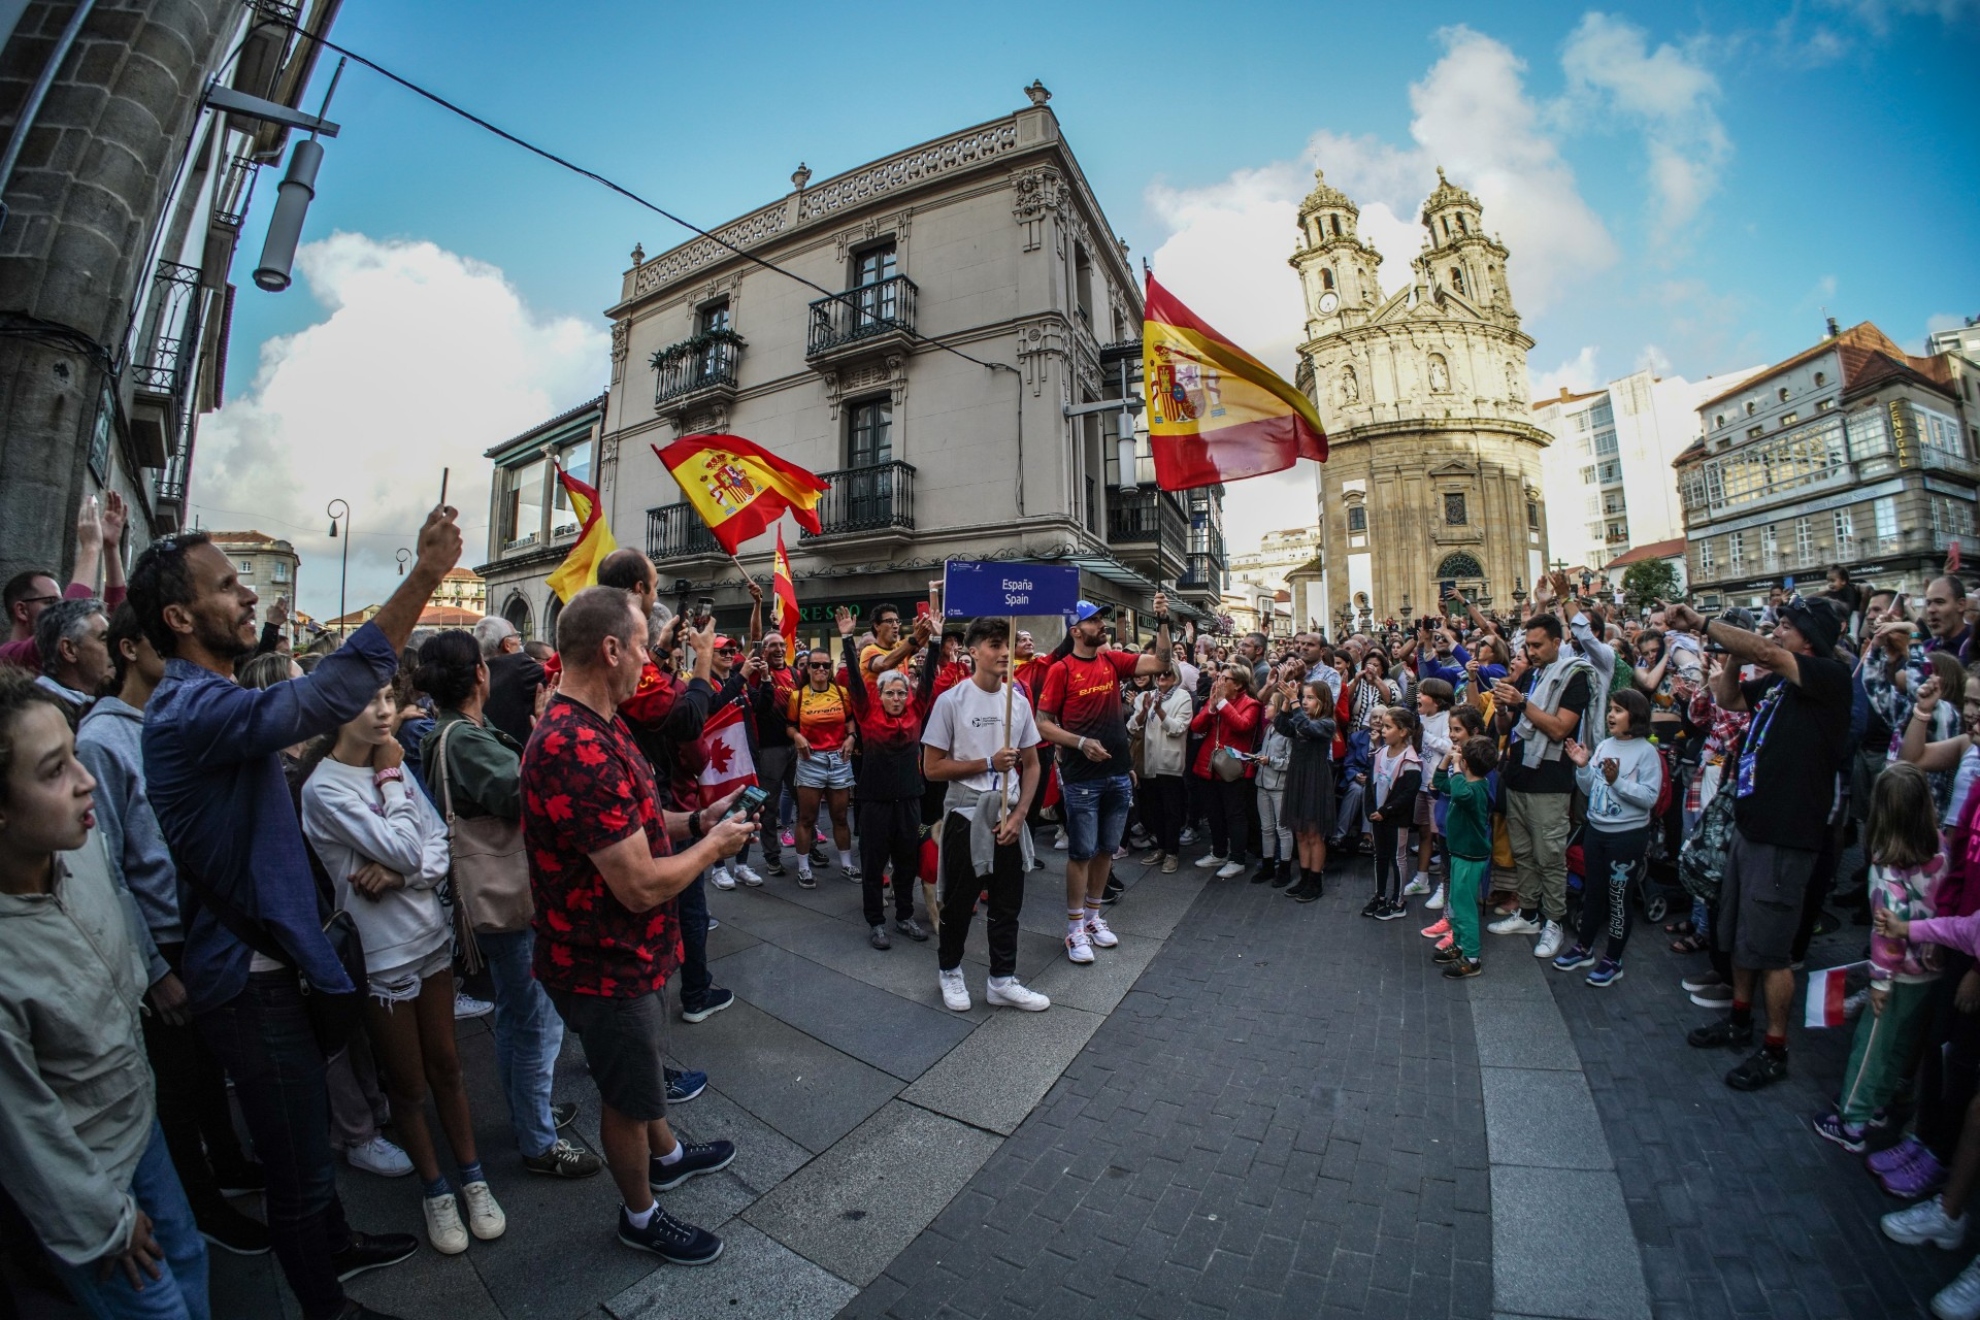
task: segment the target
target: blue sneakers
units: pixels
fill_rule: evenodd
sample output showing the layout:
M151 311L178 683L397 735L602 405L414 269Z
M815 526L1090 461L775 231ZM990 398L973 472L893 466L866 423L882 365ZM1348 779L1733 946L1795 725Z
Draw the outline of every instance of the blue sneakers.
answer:
M719 1171L728 1167L734 1160L736 1153L735 1145L725 1139L708 1143L679 1142L683 1158L670 1165L663 1165L658 1157L649 1157L649 1184L654 1192L668 1191L680 1186L694 1177Z
M690 1008L683 1000L681 1016L682 1020L691 1024L699 1023L728 1007L735 1001L733 992L725 988L710 986L699 1005Z
M1619 961L1603 958L1586 978L1586 984L1599 988L1607 987L1623 977L1623 968Z
M667 1090L667 1101L670 1105L685 1103L696 1098L706 1089L708 1078L705 1072L697 1070L677 1070L669 1068L665 1070Z
M1567 972L1593 965L1597 960L1592 951L1578 944L1553 958L1552 965L1556 971Z
M722 1254L723 1244L721 1239L703 1229L675 1218L657 1206L646 1228L634 1227L624 1206L619 1211L618 1238L625 1245L652 1252L671 1264L692 1266L712 1263Z

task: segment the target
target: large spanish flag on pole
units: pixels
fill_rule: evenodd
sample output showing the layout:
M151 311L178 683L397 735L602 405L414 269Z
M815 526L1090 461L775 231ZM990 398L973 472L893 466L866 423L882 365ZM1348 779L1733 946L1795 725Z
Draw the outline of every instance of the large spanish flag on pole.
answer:
M786 657L794 656L799 623L799 605L780 521L777 530L777 541L773 569L773 624L784 640Z
M1325 462L1328 445L1312 400L1200 319L1153 279L1147 276L1144 330L1144 376L1152 454L1160 488L1181 490L1267 474L1289 468L1301 457Z
M579 591L596 583L599 565L605 557L617 549L617 544L601 512L598 492L592 487L574 478L558 467L557 475L580 522L580 535L564 560L545 580L563 602L567 602Z
M788 508L802 527L816 534L823 530L815 506L829 486L812 473L780 458L745 438L725 434L686 435L664 448L652 447L726 552L734 556L741 543L763 532Z

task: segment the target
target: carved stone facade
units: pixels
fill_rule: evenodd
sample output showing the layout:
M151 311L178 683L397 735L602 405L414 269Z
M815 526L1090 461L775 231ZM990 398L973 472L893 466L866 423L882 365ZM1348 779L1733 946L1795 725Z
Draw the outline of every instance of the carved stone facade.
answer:
M1320 472L1326 624L1400 616L1406 599L1414 613L1436 608L1439 583L1455 579L1469 595L1509 605L1515 590L1529 589L1545 566L1547 550L1540 459L1551 436L1531 424L1526 394L1526 355L1534 342L1520 330L1505 273L1507 249L1484 231L1478 200L1439 173L1439 184L1420 212L1427 236L1409 284L1385 298L1376 275L1382 257L1356 230L1359 208L1320 174L1299 212L1300 241L1290 263L1300 272L1307 319L1298 381L1314 400L1328 432L1331 456Z

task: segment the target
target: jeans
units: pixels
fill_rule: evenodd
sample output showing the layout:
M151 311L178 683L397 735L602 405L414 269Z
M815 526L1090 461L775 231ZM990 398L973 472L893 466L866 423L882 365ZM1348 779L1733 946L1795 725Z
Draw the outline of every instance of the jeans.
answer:
M1522 912L1542 911L1548 921L1564 921L1566 906L1566 847L1570 829L1569 807L1571 794L1532 793L1509 789L1505 794L1508 835L1515 862L1516 885Z
M1582 948L1593 951L1595 934L1605 930L1608 938L1603 956L1612 961L1621 961L1633 921L1628 892L1631 879L1648 846L1652 824L1615 832L1601 830L1590 824L1582 833L1584 868L1581 913L1576 943Z
M759 784L768 796L764 816L765 826L761 833L765 860L772 864L781 860L781 842L777 825L781 823L782 805L792 786L795 750L791 744L760 747L756 760ZM795 820L795 809L793 805L791 818Z
M709 921L706 893L707 877L705 872L692 882L676 897L677 915L681 928L683 951L679 997L681 1007L687 1011L699 1011L713 981L707 965L706 946Z
M919 866L921 804L919 798L895 800L861 800L855 805L859 840L864 919L869 926L884 926L886 911L886 869L890 861L893 866L892 886L896 917L903 922L914 917L914 890Z
M337 1190L328 1130L330 1121L324 1059L306 1015L296 972L252 972L239 996L196 1017L198 1029L235 1083L236 1097L266 1176L265 1205L273 1250L307 1320L326 1320L341 1314L346 1300L332 1257L350 1244L351 1234Z
M999 978L1015 975L1020 913L1025 892L1021 843L995 845L992 873L987 877L974 874L970 853L970 818L953 812L946 815L942 828L942 889L938 966L943 971L959 968L979 895L988 890L988 911L986 921L990 977Z
M1157 845L1164 854L1177 855L1180 849L1180 832L1185 822L1184 779L1179 775L1155 775L1142 780L1144 824Z
M142 1291L134 1291L121 1267L112 1270L108 1279L99 1279L96 1263L76 1267L53 1261L56 1270L84 1312L97 1320L209 1320L207 1249L174 1169L162 1128L154 1123L151 1138L134 1172L129 1191L139 1208L153 1220L153 1236L165 1255L159 1279L144 1278Z
M198 1217L225 1211L216 1170L226 1175L237 1175L249 1165L233 1126L223 1070L191 1023L173 1027L154 1014L145 1015L142 1025L146 1051L156 1078L157 1116L186 1198ZM175 972L179 969L183 943L160 944L160 954Z
M526 1156L542 1156L556 1144L556 1133L550 1110L553 1070L563 1042L564 1024L533 972L533 932L528 927L516 932L480 933L475 937L489 970L495 991L494 1036L499 1076L520 1151Z
M1132 782L1130 776L1122 774L1098 779L1065 780L1062 787L1068 843L1067 859L1073 862L1085 862L1100 854L1109 857L1119 848L1132 798Z

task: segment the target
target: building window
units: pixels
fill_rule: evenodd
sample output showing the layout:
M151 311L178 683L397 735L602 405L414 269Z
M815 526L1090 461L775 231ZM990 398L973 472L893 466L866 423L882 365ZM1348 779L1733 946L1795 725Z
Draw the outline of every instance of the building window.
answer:
M106 390L101 400L93 429L88 457L89 469L99 484L108 484L109 479L114 397Z
M1453 291L1462 297L1466 292L1462 268L1453 267L1450 271L1450 278Z
M1797 518L1795 525L1795 552L1798 563L1805 565L1813 559L1814 552L1811 521L1808 517Z
M1744 567L1744 532L1733 532L1727 536L1727 556L1729 570L1734 573L1742 572Z
M1748 428L1746 433L1748 438L1756 438L1764 434L1764 427L1759 425L1755 425Z
M1763 529L1762 538L1762 548L1763 566L1767 572L1779 569L1779 554L1776 528L1770 524Z
M1750 416L1754 414L1757 406L1753 400L1747 400L1744 405L1746 415Z
M271 571L271 581L278 583L287 583L290 579L290 570L287 561L278 560L273 563Z
M1335 279L1333 271L1329 268L1323 267L1320 272L1323 291L1331 291L1335 289Z
M1853 557L1855 552L1852 510L1847 509L1836 510L1833 516L1833 526L1837 552L1841 558Z
M1883 414L1873 408L1846 417L1848 451L1852 461L1860 462L1875 458L1888 457L1893 451L1889 427Z
M1702 577L1708 577L1715 570L1713 544L1712 540L1706 539L1699 542L1699 569Z
M1834 399L1822 399L1817 401L1815 406L1818 413L1826 412L1830 410L1834 407L1835 403Z
M1723 414L1715 415L1714 422L1715 429L1723 429L1725 425L1725 418Z
M1813 380L1814 385L1819 388L1826 384L1826 373L1819 371L1814 373Z
M596 482L593 471L594 449L591 440L587 439L558 452L558 461L564 471L574 479L595 488ZM579 522L563 483L553 479L551 483L553 536L575 534L579 529Z
M1092 325L1093 281L1091 261L1083 245L1075 244L1075 283L1076 309L1082 323L1090 329Z
M241 577L248 577L252 575L254 568L254 561L250 559L242 559L237 562L237 575Z
M1530 499L1526 502L1527 519L1529 531L1539 531L1541 527L1540 516L1540 506L1538 501Z
M1794 412L1789 412L1781 416L1778 425L1782 428L1786 428L1795 424L1798 420L1798 413Z
M1895 549L1900 537L1898 518L1897 500L1892 495L1876 499L1873 503L1875 534L1878 539L1880 553Z
M1347 528L1350 533L1365 533L1367 529L1367 512L1364 505L1350 505L1347 511Z
M1619 460L1614 459L1606 459L1598 466L1599 482L1604 485L1614 484L1622 481Z
M542 526L544 485L548 466L546 461L540 458L523 466L507 470L502 519L502 541L505 547L528 543L540 535Z
M1777 392L1778 401L1785 403L1789 397L1789 390L1785 387L1780 387Z
M1461 493L1446 493L1443 498L1444 520L1447 525L1460 526L1467 524L1466 496Z
M853 468L877 466L891 461L891 398L883 397L854 404L848 410L847 466Z
M874 327L893 324L897 316L897 287L890 282L897 273L896 249L892 240L853 254L853 285L856 329L870 332Z

